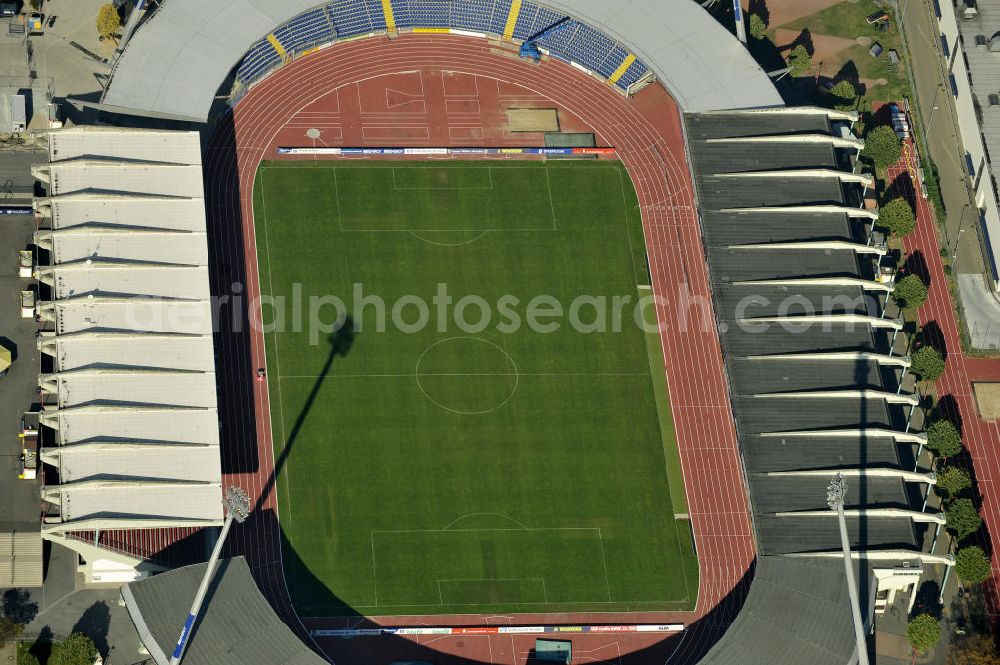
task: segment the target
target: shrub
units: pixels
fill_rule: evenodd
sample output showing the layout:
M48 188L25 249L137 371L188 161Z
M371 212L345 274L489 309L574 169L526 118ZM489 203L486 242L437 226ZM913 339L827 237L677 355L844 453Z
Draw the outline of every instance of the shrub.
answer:
M751 14L749 18L749 32L752 37L757 40L761 40L764 37L767 27L762 17L757 14Z
M23 650L19 652L17 659L17 665L40 665L40 662L37 656L26 650Z
M908 624L906 634L907 640L913 648L915 650L920 653L925 653L938 642L941 636L941 630L939 622L932 615L925 613L913 618Z
M788 65L793 76L799 75L806 71L812 64L810 54L803 44L799 44L793 48L788 58Z
M62 642L54 645L46 665L93 665L98 652L91 638L81 633L73 633Z
M936 381L944 371L945 365L944 359L938 351L930 346L924 346L917 350L912 356L912 363L911 367L912 371L926 381Z
M981 583L990 577L991 573L990 561L981 547L977 546L970 546L958 550L955 559L955 572L963 582L974 583Z
M878 224L887 229L893 236L902 237L912 232L917 224L913 209L905 199L898 197L879 207Z
M949 646L948 665L996 665L1000 660L1000 656L991 636L987 634L971 634L953 640Z
M845 102L851 101L856 98L856 89L853 83L848 80L841 80L832 87L830 91L832 95Z
M113 38L117 33L121 26L120 17L117 9L114 4L108 3L100 7L97 16L96 25L99 36L103 39Z
M948 420L941 419L934 421L928 426L926 431L927 437L926 447L943 457L951 457L960 453L962 449L961 435L953 423Z
M940 493L944 493L948 498L954 498L958 496L965 490L971 487L971 478L965 470L958 467L949 466L937 474L936 488Z
M878 168L885 168L898 162L901 156L901 145L898 137L892 127L887 125L879 125L870 130L865 138L865 143L862 154L872 160Z
M897 302L901 307L913 309L918 307L923 304L926 300L928 293L927 287L921 278L915 274L910 274L897 282L893 294Z
M982 524L982 520L975 507L970 499L958 499L951 504L946 513L947 527L949 531L953 532L957 539L961 540L979 530Z

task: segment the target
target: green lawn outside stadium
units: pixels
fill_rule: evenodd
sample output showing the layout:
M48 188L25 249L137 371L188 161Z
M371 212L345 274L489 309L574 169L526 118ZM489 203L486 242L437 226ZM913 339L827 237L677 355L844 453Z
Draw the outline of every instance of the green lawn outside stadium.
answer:
M264 162L256 177L254 200L261 291L282 305L264 307L266 349L286 578L299 613L308 616L596 611L692 610L697 592L697 566L688 524L673 515L684 511L683 495L664 378L649 371L663 360L633 319L639 285L649 284L636 194L624 169L614 162L337 162ZM578 332L567 316L536 317L555 331L531 330L529 301L544 294L568 309L582 295L576 319L593 328L600 317L608 331ZM310 310L325 323L336 319L336 303L312 297L335 296L344 302L355 333L318 334L309 324ZM483 298L492 317L485 327L464 330L453 319L457 308L471 324L482 318L478 304L461 305L470 294ZM387 309L384 328L375 304L356 311L358 283L364 296L382 298ZM614 331L613 297L626 298L620 331ZM437 301L443 283L452 301L442 322ZM392 323L395 304L404 330ZM595 316L603 296L607 316Z

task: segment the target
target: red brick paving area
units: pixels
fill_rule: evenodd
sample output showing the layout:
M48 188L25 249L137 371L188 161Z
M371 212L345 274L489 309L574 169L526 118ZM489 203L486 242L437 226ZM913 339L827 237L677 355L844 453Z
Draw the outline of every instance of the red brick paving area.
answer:
M655 292L664 299L657 312L668 334L662 335L673 411L700 568L699 595L694 613L617 613L498 617L479 615L358 619L298 619L292 609L282 575L280 538L274 494L268 481L274 466L266 385L252 380L252 368L264 365L263 335L253 333L246 367L224 378L232 390L253 391L257 432L243 431L239 422L227 423L227 437L246 437L242 447L224 447L225 467L248 470L228 476L260 500L254 519L233 532L231 551L246 554L261 589L285 620L303 635L302 628L418 624L484 625L502 623L624 623L682 621L687 624L712 613L680 639L647 634L573 635L575 657L581 662L627 662L630 652L645 662L692 662L739 611L754 553L746 494L719 345L711 317L699 322L700 310L686 306L694 297L709 303L708 280L677 107L659 86L650 86L633 100L555 60L535 66L498 52L485 41L463 37L406 35L392 40L375 38L334 46L287 65L250 91L233 110L232 122L222 123L206 154L206 185L210 206L210 227L216 235L242 231L248 296L259 294L251 196L256 168L262 159L273 159L277 145L311 146L306 129L320 129L316 145L540 145L541 135L507 133L503 109L512 105L558 107L564 129L595 131L600 145L615 145L638 190ZM337 662L432 659L439 663L473 660L501 663L523 663L533 643L533 637L501 635L423 638L421 642L390 638L323 639L318 646ZM216 261L231 269L243 247L230 246ZM222 345L245 343L246 335L222 339ZM220 348L222 355L240 352L234 348ZM255 435L257 449L245 448Z
M910 261L918 252L924 259L912 262L929 287L929 299L917 312L932 345L946 353L946 369L935 385L944 414L960 427L982 501L980 509L985 525L985 533L980 536L981 544L987 551L1000 552L1000 434L997 421L984 421L978 417L972 392L972 380L997 380L1000 376L1000 359L968 358L962 353L955 312L949 293L940 254L940 245L933 213L927 200L920 196L915 176L918 166L911 141L906 141L901 162L889 169L887 178L893 194L905 197L916 209L917 229L903 240ZM984 586L992 614L1000 613L1000 601L996 583L1000 576L1000 557L993 556L993 579Z

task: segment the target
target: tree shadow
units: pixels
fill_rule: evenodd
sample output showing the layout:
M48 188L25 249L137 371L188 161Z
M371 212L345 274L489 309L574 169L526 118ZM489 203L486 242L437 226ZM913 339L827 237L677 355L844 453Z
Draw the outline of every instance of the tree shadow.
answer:
M902 267L903 276L911 274L917 275L929 289L931 285L931 279L927 262L925 257L922 251L917 250L908 255Z
M34 642L29 649L29 653L33 655L43 664L47 663L51 654L54 635L49 626L45 625L40 630Z
M3 593L2 604L2 614L17 623L24 624L30 623L37 614L39 608L38 603L33 601L29 592L22 589L8 589Z
M806 27L796 37L792 42L784 46L778 46L779 50L785 51L786 50L790 51L795 49L798 46L803 46L811 58L815 53L815 49L810 30Z
M851 82L854 86L857 93L860 85L860 75L857 67L853 60L847 60L834 77L834 81L837 82L845 80Z
M947 359L948 351L943 332L939 324L935 321L929 321L921 328L916 341L916 348L927 346L931 346L941 354L942 358Z
M943 615L943 605L939 602L940 592L940 584L935 580L929 579L922 582L917 589L915 597L914 604L909 616L912 618L920 614L927 613L940 620Z
M750 0L748 5L747 16L755 14L761 18L765 26L770 26L770 13L765 0Z
M111 618L110 609L104 601L97 601L86 609L71 629L71 633L81 633L91 638L100 653L105 656L109 653L108 636Z

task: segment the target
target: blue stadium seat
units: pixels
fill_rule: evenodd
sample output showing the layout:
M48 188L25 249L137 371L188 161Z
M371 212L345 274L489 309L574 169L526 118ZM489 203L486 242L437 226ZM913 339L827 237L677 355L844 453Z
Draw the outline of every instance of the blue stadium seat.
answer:
M264 38L251 47L242 61L237 71L237 79L246 85L254 82L265 74L273 67L281 63L281 59L275 48Z
M636 60L626 71L622 77L616 84L624 90L627 90L629 86L641 79L648 71L648 67L639 60Z
M326 8L338 37L349 37L387 30L380 0L335 0L328 4Z
M513 38L520 40L524 40L550 25L564 17L559 13L529 2L523 2L514 31Z
M333 29L323 7L305 12L273 32L287 52L297 53L311 47L333 39Z

